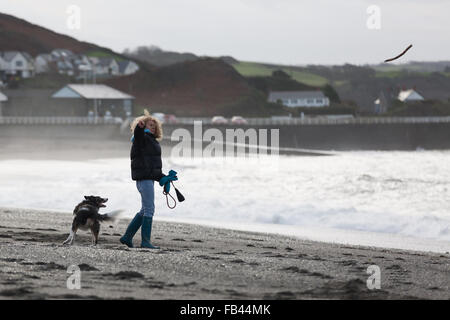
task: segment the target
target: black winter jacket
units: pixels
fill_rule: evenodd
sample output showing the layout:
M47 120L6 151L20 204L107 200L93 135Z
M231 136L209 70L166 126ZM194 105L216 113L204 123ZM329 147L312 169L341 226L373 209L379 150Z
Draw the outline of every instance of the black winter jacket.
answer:
M131 170L132 180L149 180L147 179L158 181L165 175L162 172L161 147L153 134L149 132L144 132L144 128L140 128L138 124L134 131L134 140L132 145L130 154L131 162Z

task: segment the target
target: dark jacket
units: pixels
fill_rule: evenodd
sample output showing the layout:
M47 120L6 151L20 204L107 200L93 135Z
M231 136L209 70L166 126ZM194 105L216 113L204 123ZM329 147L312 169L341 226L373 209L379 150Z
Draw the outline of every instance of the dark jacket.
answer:
M144 128L140 128L138 124L134 131L134 138L130 153L131 163L131 174L133 180L149 180L147 179L158 181L165 175L162 172L161 147L153 134L149 132L144 132Z

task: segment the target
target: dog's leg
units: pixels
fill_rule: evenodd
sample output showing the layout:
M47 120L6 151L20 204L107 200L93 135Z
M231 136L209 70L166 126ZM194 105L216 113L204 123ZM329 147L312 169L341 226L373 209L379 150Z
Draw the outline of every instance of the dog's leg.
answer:
M93 236L93 245L96 246L98 242L98 238L100 229L100 223L96 221L92 227L91 229Z
M90 228L91 234L91 245L94 246L95 244L95 237L94 232L92 228L92 227Z
M72 225L69 236L68 237L63 243L63 245L68 244L72 245L73 243L75 234L77 230L77 225L75 219L72 224Z
M90 232L91 230L91 246L96 246L97 242L96 239L96 235L94 230L91 226Z
M70 245L73 245L75 237L75 235L77 231L77 230L76 228L73 232L72 237L70 243Z
M75 221L74 221L72 225L72 227L70 231L70 234L68 238L64 243L64 244L69 243L67 244L73 245L76 233L78 228Z
M73 230L71 228L70 233L68 237L63 243L63 245L67 244L72 245L74 243L75 235L77 230L75 230L77 229Z
M74 234L72 230L70 230L70 233L68 237L63 243L63 245L64 245L68 244L71 240Z

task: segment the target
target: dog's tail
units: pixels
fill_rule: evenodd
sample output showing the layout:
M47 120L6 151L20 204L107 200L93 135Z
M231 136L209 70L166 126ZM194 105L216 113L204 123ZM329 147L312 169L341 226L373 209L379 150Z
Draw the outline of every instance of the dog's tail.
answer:
M119 218L120 214L125 210L120 209L119 210L115 210L105 214L98 214L98 220L101 221L110 221L114 222L115 220Z

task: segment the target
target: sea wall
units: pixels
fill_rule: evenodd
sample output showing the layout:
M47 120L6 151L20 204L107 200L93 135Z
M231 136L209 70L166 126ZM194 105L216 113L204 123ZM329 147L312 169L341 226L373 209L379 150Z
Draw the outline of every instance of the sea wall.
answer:
M274 129L279 129L279 146L286 148L299 148L325 150L416 150L417 148L430 149L450 149L450 123L418 123L402 124L394 123L392 124L347 124L301 125L272 125L250 126L259 132L259 129L266 129L268 133L268 142L270 146L270 131ZM172 131L181 127L187 129L194 137L194 132L193 125L167 125L164 125L164 132L166 136L170 136ZM226 129L234 129L241 128L245 130L250 128L246 126L239 127L211 125L202 125L202 133L211 128L216 128L220 130L225 138L226 134Z
M206 124L202 126L200 135L194 135L194 125L184 124L180 125L164 124L163 129L166 138L165 142L169 141L173 131L180 128L185 128L192 138L202 137L206 130L213 128L218 129L225 138L227 129L255 129L258 133L260 129L267 130L269 147L271 130L279 130L279 146L283 148L299 148L325 150L415 150L419 148L428 149L450 149L450 123L411 123L405 124L394 123L390 124L335 124L313 125L263 125L243 126L230 126ZM0 138L29 137L47 139L93 139L97 140L108 139L129 140L130 136L129 130L120 131L120 124L85 125L77 124L65 125L61 124L55 125L24 124L20 125L0 124Z

